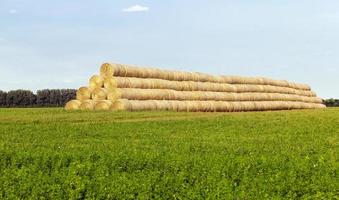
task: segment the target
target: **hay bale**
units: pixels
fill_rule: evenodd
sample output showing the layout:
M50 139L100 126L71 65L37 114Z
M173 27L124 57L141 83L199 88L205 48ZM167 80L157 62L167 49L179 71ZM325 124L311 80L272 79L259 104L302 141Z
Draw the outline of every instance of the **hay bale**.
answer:
M112 90L107 93L107 99L111 101L115 101L119 99L125 99L123 98L122 97L122 89L117 88L114 90Z
M116 69L118 68L117 64L111 63L105 63L101 65L100 70L100 76L103 77L112 77L114 76L115 70Z
M97 101L95 104L94 109L100 111L106 111L110 110L113 103L112 101L106 100L99 100L101 101Z
M76 99L82 101L91 99L91 97L92 89L88 87L81 87L77 90L76 95Z
M111 77L107 77L103 79L103 84L104 88L105 88L109 90L113 90L118 87L118 84L116 78Z
M102 77L98 75L94 75L90 78L89 83L89 88L93 89L98 88L99 88L103 87L104 81Z
M131 101L124 99L120 99L115 101L114 101L111 107L111 110L116 111L127 111L129 110L130 112L131 108Z
M90 111L94 110L95 105L95 101L91 100L83 100L85 101L81 101L80 108L79 106L80 110L85 111Z
M95 101L106 100L107 98L108 90L105 88L97 88L93 90L92 93L92 99Z
M77 100L72 100L68 102L67 102L65 106L65 110L69 111L78 110L80 109L81 101Z

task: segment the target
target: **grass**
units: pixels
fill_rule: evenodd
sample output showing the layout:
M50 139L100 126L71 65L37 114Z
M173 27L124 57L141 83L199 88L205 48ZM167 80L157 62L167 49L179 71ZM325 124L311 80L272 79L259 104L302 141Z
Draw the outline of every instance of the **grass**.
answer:
M338 199L339 191L338 164L339 124L339 109L263 112L237 113L186 113L164 112L120 112L116 113L102 112L76 112L68 113L59 108L34 109L0 109L0 198L5 199L137 199L312 199Z

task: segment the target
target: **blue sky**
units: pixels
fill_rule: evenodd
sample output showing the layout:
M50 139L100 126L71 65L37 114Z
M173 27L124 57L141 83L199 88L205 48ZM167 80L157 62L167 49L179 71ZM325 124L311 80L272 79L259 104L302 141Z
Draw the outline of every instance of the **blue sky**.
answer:
M170 69L204 72L214 74L255 76L262 76L310 84L313 90L322 98L339 97L339 0L203 0L169 0L165 1L127 0L60 0L56 1L36 0L0 0L0 90L23 88L34 90L46 88L76 88L86 84L90 76L97 73L101 63L109 61Z

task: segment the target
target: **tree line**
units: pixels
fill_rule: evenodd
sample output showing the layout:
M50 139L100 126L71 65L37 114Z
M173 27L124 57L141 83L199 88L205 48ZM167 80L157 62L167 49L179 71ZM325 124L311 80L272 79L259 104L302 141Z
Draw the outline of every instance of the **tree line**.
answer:
M339 107L339 99L335 99L331 98L332 99L327 99L323 101L326 106L329 107Z
M0 90L0 107L55 107L64 106L70 99L75 99L76 95L76 89L48 89L38 90L36 94L29 90L19 90L14 90L6 92Z
M21 90L14 90L6 92L0 90L0 107L61 107L65 105L68 101L76 98L76 89L48 89L38 90L36 94L29 90L25 90L19 89ZM339 107L339 99L333 99L328 99L322 101L328 107Z

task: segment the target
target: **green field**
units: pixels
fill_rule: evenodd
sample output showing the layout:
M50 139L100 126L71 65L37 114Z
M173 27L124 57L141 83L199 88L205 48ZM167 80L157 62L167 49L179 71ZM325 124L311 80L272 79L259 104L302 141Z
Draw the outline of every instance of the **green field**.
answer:
M339 109L263 112L237 113L219 113L125 112L76 112L68 113L60 108L51 108L37 109L0 109L0 199L20 199L24 198L35 199L136 199L261 199L338 199L339 191Z

